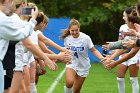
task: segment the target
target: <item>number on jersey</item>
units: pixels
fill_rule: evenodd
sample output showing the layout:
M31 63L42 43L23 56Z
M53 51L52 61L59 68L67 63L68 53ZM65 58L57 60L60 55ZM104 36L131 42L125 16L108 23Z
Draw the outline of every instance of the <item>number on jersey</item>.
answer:
M76 52L75 51L74 55L77 59L78 57L78 53Z

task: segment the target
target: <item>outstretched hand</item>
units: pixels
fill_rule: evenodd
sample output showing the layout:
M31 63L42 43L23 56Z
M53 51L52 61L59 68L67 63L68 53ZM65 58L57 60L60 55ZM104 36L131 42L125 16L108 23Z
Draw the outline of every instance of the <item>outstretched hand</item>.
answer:
M110 60L109 56L106 56L105 58L101 60L101 61L106 69L111 69L115 67L116 65L114 60Z
M114 60L111 60L104 65L106 69L111 69L117 66L117 65Z
M102 44L102 48L105 50L108 50L109 48L109 44L105 44L103 46Z
M113 42L106 42L106 44L102 45L102 48L105 50L109 50L109 44Z
M67 64L70 64L72 59L72 56L70 52L68 51L64 52L61 52L57 55L60 57L57 59Z
M46 58L44 60L44 64L48 66L48 68L52 70L56 70L58 68L55 62L51 61L46 55Z

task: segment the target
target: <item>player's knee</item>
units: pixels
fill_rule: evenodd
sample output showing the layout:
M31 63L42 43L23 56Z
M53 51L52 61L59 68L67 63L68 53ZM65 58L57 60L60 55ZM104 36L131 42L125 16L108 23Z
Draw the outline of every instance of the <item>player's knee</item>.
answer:
M74 81L73 80L69 80L67 81L66 82L66 87L68 88L72 88L72 87L74 83Z
M73 84L74 83L69 82L67 83L66 84L67 89L68 88L72 88Z

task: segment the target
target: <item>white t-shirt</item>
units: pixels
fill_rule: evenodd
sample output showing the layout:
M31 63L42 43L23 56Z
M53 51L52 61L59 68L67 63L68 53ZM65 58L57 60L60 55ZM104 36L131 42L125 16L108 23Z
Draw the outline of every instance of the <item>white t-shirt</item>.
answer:
M94 46L90 37L87 35L81 32L80 31L80 36L77 38L75 38L71 35L67 36L64 40L64 44L66 48L67 46L67 49L69 49L73 56L72 63L73 64L78 68L76 69L83 70L87 70L89 69L91 65L90 64L90 60L88 56L88 49L93 48L91 47L95 47Z
M15 14L14 14L11 16L10 17L5 15L4 13L0 11L0 20L1 18L0 23L0 45L1 43L0 49L0 53L1 53L0 57L0 61L2 61L6 53L8 47L9 41L10 40L18 41L23 39L30 35L32 32L32 31L29 30L32 29L35 27L36 21L35 19L31 19L24 27L19 27L13 23L15 23L16 22L12 19L15 19L16 21L20 21L19 17Z

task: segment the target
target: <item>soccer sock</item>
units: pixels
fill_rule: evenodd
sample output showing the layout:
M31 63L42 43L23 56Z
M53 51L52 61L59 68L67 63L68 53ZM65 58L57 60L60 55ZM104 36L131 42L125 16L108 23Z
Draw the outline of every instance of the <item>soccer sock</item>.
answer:
M67 88L65 85L64 88L64 93L73 93L72 90L72 88Z
M30 83L30 93L37 93L37 91L35 83Z
M118 87L119 93L125 93L125 89L124 78L121 78L117 77L118 85Z
M138 81L138 77L130 77L131 82L132 86L132 90L133 92L131 93L139 93L139 86Z

